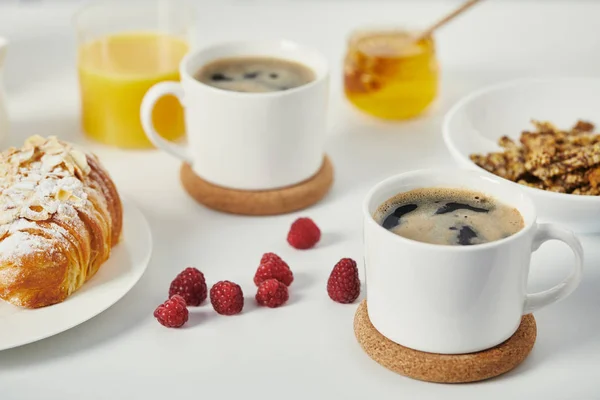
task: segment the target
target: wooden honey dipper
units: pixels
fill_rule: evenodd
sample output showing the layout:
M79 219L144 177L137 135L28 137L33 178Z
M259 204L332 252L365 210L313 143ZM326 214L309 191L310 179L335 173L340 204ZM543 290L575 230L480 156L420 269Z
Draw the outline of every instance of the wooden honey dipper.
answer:
M436 30L449 22L482 0L468 0L457 8L451 12L446 15L428 28L419 34L415 39L417 42L424 39L428 37Z

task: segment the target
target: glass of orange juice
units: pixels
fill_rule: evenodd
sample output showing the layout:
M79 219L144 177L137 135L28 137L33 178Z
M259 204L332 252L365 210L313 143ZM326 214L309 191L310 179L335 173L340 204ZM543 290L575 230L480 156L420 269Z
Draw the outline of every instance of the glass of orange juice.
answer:
M79 10L74 19L78 42L77 62L80 90L82 129L87 136L102 143L123 148L144 148L152 146L143 131L140 120L140 107L142 99L147 90L156 83L169 80L179 80L179 63L189 48L194 12L181 0L107 0L90 4ZM184 136L184 120L182 107L174 97L164 97L155 107L153 117L155 125L160 134L169 140L176 140Z

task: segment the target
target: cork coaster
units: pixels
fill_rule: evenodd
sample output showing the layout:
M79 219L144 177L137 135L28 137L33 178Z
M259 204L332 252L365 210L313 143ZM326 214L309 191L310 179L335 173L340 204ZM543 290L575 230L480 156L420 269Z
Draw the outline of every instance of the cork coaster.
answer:
M418 380L440 383L463 383L480 381L501 375L515 368L528 356L535 342L537 331L535 319L531 314L524 316L520 326L513 336L497 346L490 349L475 353L455 355L448 355L422 352L407 348L391 341L378 332L369 320L366 301L363 301L359 306L354 318L354 329L356 337L364 351L375 361L386 368L399 374Z
M295 185L274 190L252 191L231 189L218 186L208 182L197 176L189 165L184 163L181 168L180 177L183 186L189 195L198 202L214 210L235 214L259 216L283 214L306 208L318 202L328 193L333 183L333 165L326 155L321 169L312 177Z

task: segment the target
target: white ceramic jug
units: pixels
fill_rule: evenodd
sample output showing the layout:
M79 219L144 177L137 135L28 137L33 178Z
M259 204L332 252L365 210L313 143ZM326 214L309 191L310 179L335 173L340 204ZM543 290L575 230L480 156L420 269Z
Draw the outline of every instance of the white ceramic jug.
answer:
M6 39L0 36L0 146L3 146L6 142L9 132L9 125L7 107L6 99L4 91L2 76L3 69L4 65L4 60L8 43Z

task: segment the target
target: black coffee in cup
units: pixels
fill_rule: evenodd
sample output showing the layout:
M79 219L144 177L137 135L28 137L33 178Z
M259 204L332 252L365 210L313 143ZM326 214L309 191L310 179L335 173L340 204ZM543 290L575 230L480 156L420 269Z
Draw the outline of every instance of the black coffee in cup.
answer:
M237 57L233 58L225 58L214 61L206 65L195 74L195 78L204 84L225 90L243 92L272 92L292 89L312 82L315 78L314 72L308 67L299 63L278 58L264 57Z
M445 245L476 245L496 241L512 235L524 228L524 220L518 210L484 194L473 191L460 189L432 188L424 188L401 193L389 199L378 208L374 215L375 220L385 228L398 235L414 240L427 243Z

